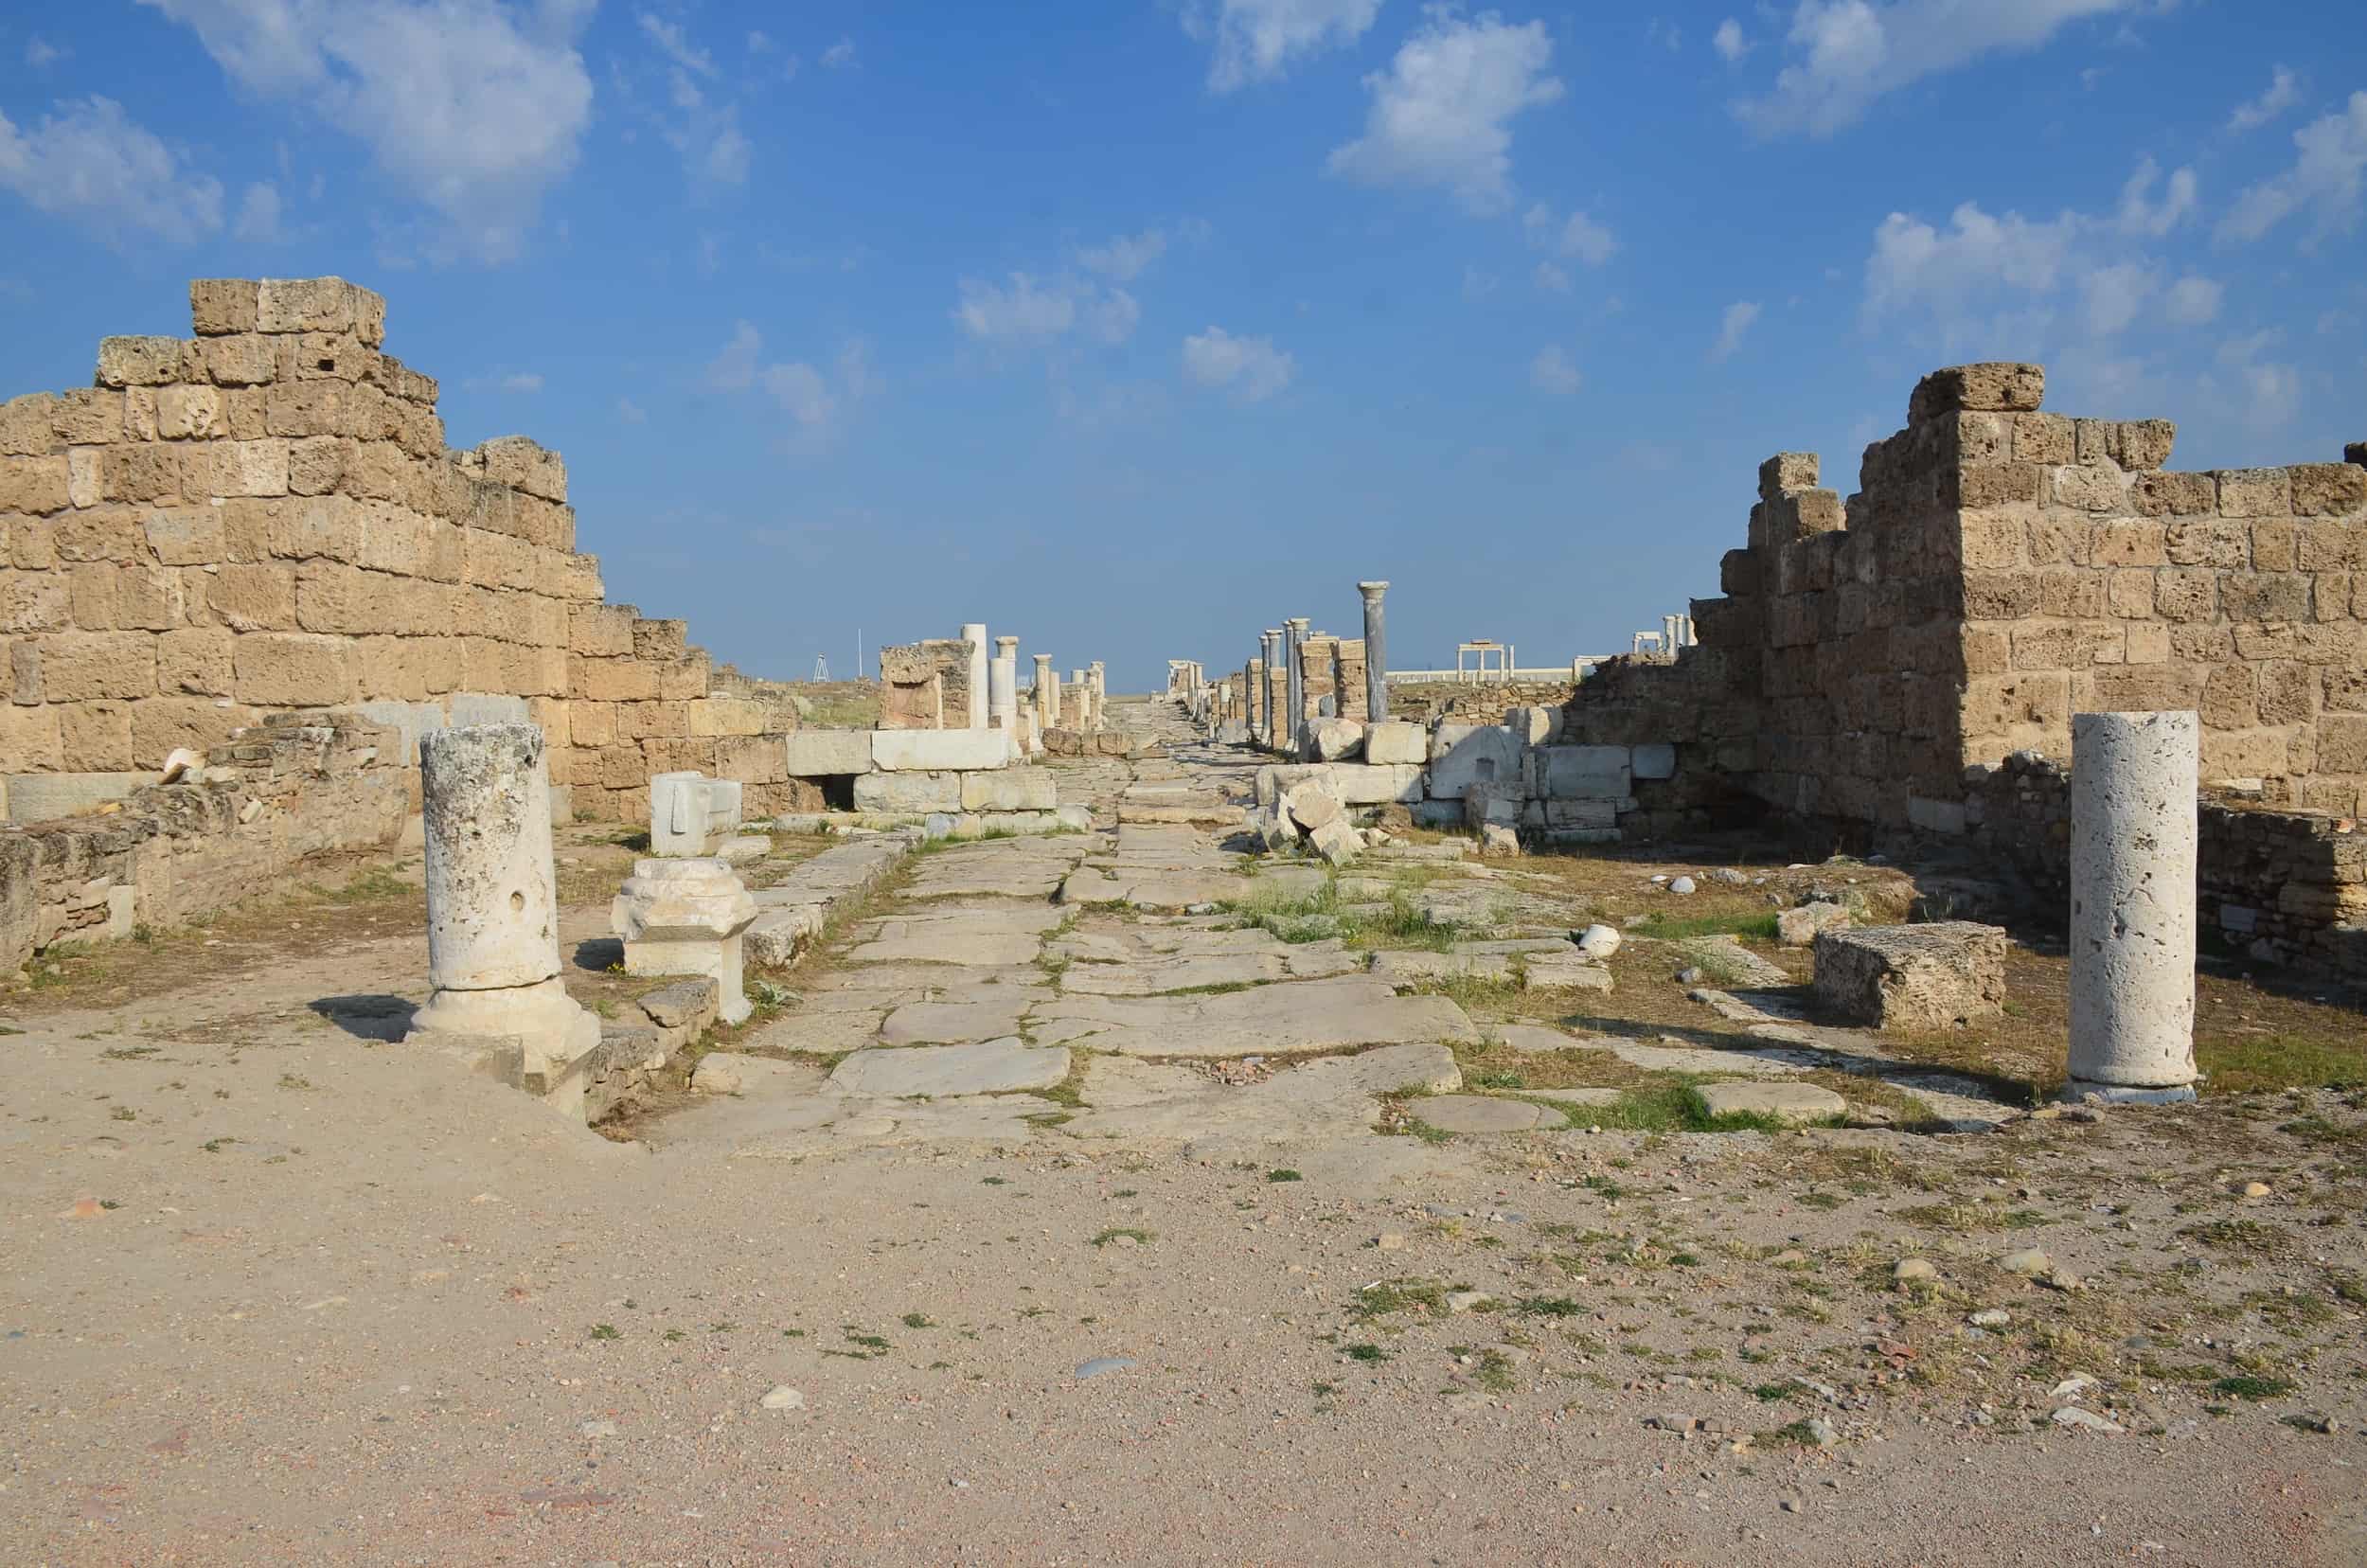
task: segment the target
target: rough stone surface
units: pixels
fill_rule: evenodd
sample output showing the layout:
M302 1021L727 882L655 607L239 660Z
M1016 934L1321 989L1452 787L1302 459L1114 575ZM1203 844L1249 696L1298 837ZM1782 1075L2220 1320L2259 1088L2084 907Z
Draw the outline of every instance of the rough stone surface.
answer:
M2070 1078L2073 1083L2151 1090L2190 1086L2198 1076L2193 1044L2196 959L2198 719L2193 712L2079 714L2073 720Z
M1778 940L1785 946L1807 947L1812 944L1817 934L1827 929L1844 929L1853 924L1848 910L1837 903L1818 901L1781 911L1777 917Z
M1550 1125L1558 1125L1562 1118L1556 1113L1522 1100L1481 1096L1450 1095L1426 1097L1411 1103L1411 1113L1427 1125L1450 1133L1480 1134L1528 1131Z
M1884 1028L1943 1028L2001 1014L2005 994L2004 965L2008 937L2002 928L1968 922L1939 922L1931 924L1823 931L1814 939L1815 994L1820 1003L1850 1021Z
M828 1086L843 1093L886 1097L921 1095L947 1096L1009 1093L1051 1088L1069 1076L1072 1056L1065 1047L1036 1047L1015 1038L963 1044L861 1050L844 1059L829 1075Z
M1839 1094L1816 1085L1789 1082L1739 1081L1705 1083L1699 1090L1708 1114L1714 1117L1734 1114L1765 1115L1791 1125L1832 1118L1846 1113L1846 1103Z

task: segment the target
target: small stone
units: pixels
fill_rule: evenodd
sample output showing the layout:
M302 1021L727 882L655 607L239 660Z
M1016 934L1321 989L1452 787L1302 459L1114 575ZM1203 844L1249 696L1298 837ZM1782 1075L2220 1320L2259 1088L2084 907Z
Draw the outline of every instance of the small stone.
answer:
M2088 1389L2099 1386L2099 1381L2091 1375L2082 1372L2073 1374L2051 1388L2049 1398L2058 1399L2079 1399Z
M1075 1375L1080 1381L1105 1373L1131 1368L1137 1364L1135 1358L1125 1356L1109 1356L1091 1359L1077 1366Z
M1894 1268L1894 1281L1902 1284L1935 1282L1939 1276L1938 1269L1929 1260L1918 1257L1910 1257L1899 1261Z
M1737 886L1746 884L1749 880L1744 873L1731 867L1721 867L1709 872L1710 878L1725 885Z
M1401 1250L1407 1245L1407 1238L1402 1233L1385 1232L1378 1235L1374 1242L1376 1249L1386 1252Z
M2243 1195L2250 1199L2260 1199L2269 1196L2272 1190L2269 1184L2257 1181L2252 1181L2246 1184L2243 1189Z
M1697 885L1690 876L1678 876L1667 884L1669 893L1680 895L1690 895L1697 891Z
M2122 1426L2100 1415L2076 1406L2067 1406L2056 1410L2050 1417L2052 1423L2059 1427L2081 1429L2106 1434L2119 1434L2126 1431Z
M1674 978L1679 984L1690 987L1699 986L1705 977L1704 971L1698 967L1688 966L1678 971Z
M1219 906L1212 902L1198 902L1184 906L1184 913L1187 916L1203 916L1212 915L1218 912Z
M1694 1431L1700 1424L1697 1418L1689 1415L1675 1413L1648 1417L1645 1423L1649 1428L1682 1434Z
M1830 1448L1841 1442L1841 1435L1832 1423L1821 1417L1809 1418L1806 1423L1806 1434L1818 1448Z
M2057 1268L2051 1271L2044 1277L2043 1283L2053 1289L2068 1292L2085 1289L2085 1280L2070 1271Z
M598 1418L590 1418L579 1423L578 1430L580 1435L589 1438L612 1437L617 1434L619 1429L614 1421Z
M1477 1291L1460 1291L1449 1292L1445 1299L1450 1313L1466 1313L1494 1305L1494 1298L1486 1292Z
M1778 1506L1781 1510L1788 1513L1797 1514L1803 1511L1802 1500L1796 1496L1785 1495L1779 1499Z
M1778 1253L1769 1259L1771 1265L1778 1267L1795 1267L1806 1264L1807 1260L1806 1255L1798 1249L1787 1249Z
M774 1411L803 1409L805 1404L805 1397L801 1390L788 1385L777 1385L761 1398L760 1403L763 1409Z
M2029 1277L2036 1277L2049 1274L2053 1269L2053 1261L2047 1253L2038 1248L2029 1248L2007 1254L1998 1259L1998 1266L2006 1272Z
M2009 1312L2002 1309L1986 1309L1971 1312L1967 1320L1971 1326L1986 1329L2003 1328L2011 1324L2011 1317Z
M714 1095L731 1095L739 1093L745 1085L740 1057L734 1053L715 1052L702 1058L692 1076L691 1087L698 1092Z
M1602 923L1593 923L1575 936L1576 946L1591 959L1600 962L1615 954L1625 939L1617 929Z

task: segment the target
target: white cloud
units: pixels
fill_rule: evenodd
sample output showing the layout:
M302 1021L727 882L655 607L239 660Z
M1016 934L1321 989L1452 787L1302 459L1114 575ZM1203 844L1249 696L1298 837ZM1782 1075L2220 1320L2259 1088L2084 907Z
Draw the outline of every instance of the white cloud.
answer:
M37 70L43 69L70 55L72 50L62 45L52 45L37 35L28 40L23 56L28 67Z
M1738 350L1746 334L1762 313L1762 306L1756 302L1736 302L1727 306L1721 315L1720 330L1710 354L1712 361L1723 361Z
M244 191L233 227L233 235L240 241L255 243L275 242L284 238L280 230L281 202L275 185L267 182L250 184Z
M1867 263L1867 308L1874 313L1913 305L1953 306L1977 292L1999 285L2034 294L2054 291L2065 268L2078 227L2077 215L2070 214L2050 222L2035 223L2013 211L1994 217L1971 202L1956 207L1945 230L1895 211L1876 230L1874 250Z
M837 438L845 410L880 391L882 384L869 363L869 347L863 339L851 339L837 357L837 384L824 372L805 361L761 364L763 336L751 322L738 321L733 335L705 371L705 384L713 390L736 393L758 392L770 398L789 422L780 444L785 451L809 454L825 449ZM620 418L640 423L641 412L627 401L619 403Z
M1196 39L1213 36L1216 44L1207 81L1211 90L1221 93L1283 76L1292 62L1328 48L1351 45L1374 24L1381 0L1216 0L1213 20L1206 5L1188 5L1181 16L1186 32Z
M1241 403L1259 402L1283 391L1294 377L1296 367L1293 355L1277 350L1270 337L1237 337L1212 324L1203 333L1184 338L1182 355L1185 377L1203 387L1227 389Z
M647 417L646 411L629 397L619 397L615 407L616 417L620 422L630 424L641 424L646 422Z
M2091 335L2101 338L2118 333L2133 323L2157 282L2151 268L2138 262L2120 262L2094 268L2079 279L2084 325Z
M222 187L217 180L187 169L163 141L129 118L116 101L96 96L62 105L62 115L44 115L38 125L23 131L0 113L0 187L15 191L39 211L67 220L119 247L139 233L174 242L192 242L222 227Z
M2328 114L2294 134L2298 156L2292 169L2244 190L2218 229L2220 238L2256 241L2288 218L2308 209L2316 214L2316 238L2354 226L2358 217L2363 175L2367 175L2367 90L2353 92L2345 108Z
M2150 191L2160 176L2159 165L2148 154L2124 186L2118 214L2119 224L2126 233L2162 237L2194 213L2198 199L2197 180L2191 168L2181 167L2170 175L2159 204L2150 201Z
M591 117L592 86L575 45L592 11L585 0L545 0L513 6L493 0L139 0L194 29L209 53L240 86L260 97L300 101L366 145L387 176L446 219L460 248L490 261L516 256L545 191L572 170Z
M1608 261L1617 249L1616 237L1605 226L1593 221L1584 211L1574 211L1566 221L1557 221L1548 206L1537 203L1523 216L1523 227L1532 245L1546 248L1560 258L1576 259L1591 265L1600 265Z
M1531 362L1529 376L1532 386L1540 391L1557 396L1574 395L1580 389L1583 380L1581 373L1558 346L1546 346Z
M1089 270L1105 275L1122 282L1133 279L1154 263L1165 252L1168 241L1163 231L1153 228L1136 236L1116 236L1103 245L1088 248L1079 253L1078 260Z
M527 372L516 372L503 376L498 384L502 391L520 394L534 394L543 390L544 383L543 377L539 373Z
M2165 311L2170 320L2180 325L2199 325L2216 318L2220 306L2224 287L2218 282L2192 275L2180 278L2168 288L2164 299Z
M1997 50L2036 48L2072 21L2132 7L2135 0L1798 0L1785 40L1791 58L1765 95L1734 102L1733 112L1762 137L1799 133L1824 137L1856 121L1876 99L1928 76L1952 70Z
M1546 75L1553 45L1542 21L1509 26L1493 10L1468 19L1448 6L1432 6L1425 25L1403 43L1387 70L1367 75L1363 82L1372 98L1363 135L1332 151L1326 165L1328 172L1365 184L1446 188L1477 215L1499 213L1512 205L1509 121L1522 110L1558 100L1564 90L1560 80Z
M1557 293L1568 293L1572 287L1572 280L1568 272L1557 264L1550 260L1542 260L1537 264L1533 276L1537 286L1543 291Z
M856 62L856 46L851 38L844 37L826 48L820 57L820 63L827 69L840 69L851 66Z
M2256 431L2274 431L2289 425L2301 408L2302 391L2299 368L2292 364L2264 360L2263 356L2279 342L2281 334L2274 328L2222 343L2216 358L2234 382L2237 419Z
M967 333L981 340L1003 341L1055 337L1066 332L1076 323L1077 300L1065 288L1041 289L1028 274L1014 272L1006 288L969 278L960 279L961 301L952 314Z
M2295 73L2281 64L2273 67L2270 84L2258 98L2240 105L2231 115L2227 130L2235 133L2247 132L2264 126L2299 101L2301 95L2299 82Z
M737 185L745 182L749 169L752 145L734 122L721 125L708 144L702 159L701 169L705 178L716 183Z
M637 21L640 28L664 55L685 69L704 76L713 77L716 69L711 54L691 45L685 30L680 25L667 22L646 11L638 14Z
M1141 312L1138 302L1128 291L1113 289L1104 296L1091 300L1087 307L1087 318L1094 333L1105 343L1119 344L1130 338L1139 322Z
M1738 63L1754 46L1747 41L1738 21L1733 18L1727 18L1719 24L1712 38L1713 49L1729 63Z
M762 342L761 335L752 323L743 320L737 323L734 335L705 369L704 383L712 389L722 391L740 391L748 389L755 382Z
M1462 280L1462 296L1466 301L1476 302L1486 298L1494 293L1501 280L1496 275L1485 272L1473 265L1467 264Z

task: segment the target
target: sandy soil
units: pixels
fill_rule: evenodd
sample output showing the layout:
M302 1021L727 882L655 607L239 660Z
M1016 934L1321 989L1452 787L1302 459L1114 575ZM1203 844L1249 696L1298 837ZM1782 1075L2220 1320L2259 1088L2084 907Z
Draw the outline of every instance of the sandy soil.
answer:
M0 1561L60 1564L1182 1562L2346 1564L2367 1561L2367 1096L2327 1090L2211 1098L2195 1108L2017 1120L1992 1134L1545 1132L1438 1143L1374 1135L1236 1166L1041 1133L1020 1145L879 1148L799 1161L740 1159L696 1136L621 1145L375 1037L423 989L424 943L395 893L382 902L312 900L158 945L170 984L145 984L128 948L113 984L9 998L0 1155L9 1262L0 1285ZM569 912L570 940L597 935L606 912L589 900ZM1997 1261L2029 1246L2050 1254L2038 1281ZM1931 1281L1900 1283L1901 1259L1930 1262Z

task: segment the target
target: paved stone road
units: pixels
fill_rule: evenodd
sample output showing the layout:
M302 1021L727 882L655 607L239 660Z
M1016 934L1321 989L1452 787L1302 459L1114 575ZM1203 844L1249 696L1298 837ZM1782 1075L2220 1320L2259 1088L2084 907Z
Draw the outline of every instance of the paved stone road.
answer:
M1195 745L1163 708L1145 706L1132 721L1164 728L1170 758L1058 764L1063 799L1094 807L1095 832L934 846L879 911L838 938L829 971L699 1081L731 1091L662 1125L661 1143L725 1146L741 1157L796 1158L855 1145L1085 1139L1242 1159L1313 1147L1352 1162L1420 1163L1412 1140L1370 1138L1390 1093L1428 1091L1422 1119L1450 1131L1506 1132L1562 1126L1548 1097L1580 1110L1603 1090L1514 1100L1467 1096L1452 1046L1493 1037L1524 1051L1606 1049L1639 1068L1785 1080L1813 1067L1867 1060L1868 1036L1806 1027L1743 995L1715 995L1713 1006L1765 1047L1727 1051L1575 1035L1547 1025L1474 1020L1447 996L1399 993L1449 974L1489 976L1547 951L1575 953L1546 904L1514 941L1460 943L1452 953L1351 951L1337 939L1287 943L1217 907L1270 889L1290 895L1321 883L1322 870L1228 849L1255 765L1245 752ZM1407 848L1435 873L1419 900L1443 918L1504 902L1503 873ZM1964 1126L1986 1125L1998 1111L1972 1083L1927 1073L1903 1082ZM1343 896L1386 897L1386 851L1343 880ZM1602 971L1574 966L1575 984L1596 984Z

